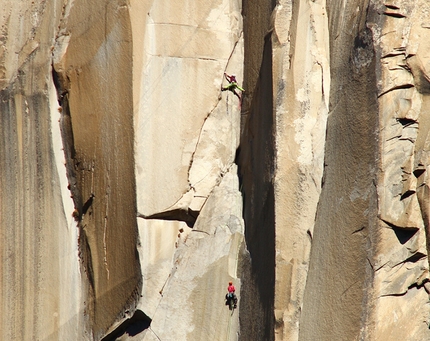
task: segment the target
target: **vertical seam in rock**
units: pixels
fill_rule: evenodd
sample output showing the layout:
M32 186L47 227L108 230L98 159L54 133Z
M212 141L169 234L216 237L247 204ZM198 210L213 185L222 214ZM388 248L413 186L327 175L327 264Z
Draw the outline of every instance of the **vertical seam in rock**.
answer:
M187 175L190 188L194 189L194 187L192 183L191 185L190 178L190 172L194 162L194 157L200 143L205 124L207 120L213 112L219 105L221 101L221 95L219 95L217 103L214 106L209 112L207 116L205 118L203 122L200 130L198 139L193 153L191 157ZM226 71L229 63L243 34L243 31L241 30L237 39L234 44L231 52L227 60L226 66L224 70L224 72ZM229 169L231 167L231 163L227 168ZM205 178L202 178L199 182L203 180Z
M104 258L103 260L104 264L107 274L107 278L109 281L109 272L107 258L107 245L106 241L107 229L108 213L109 199L109 195L110 194L106 193L106 211L104 219L104 223L103 242Z

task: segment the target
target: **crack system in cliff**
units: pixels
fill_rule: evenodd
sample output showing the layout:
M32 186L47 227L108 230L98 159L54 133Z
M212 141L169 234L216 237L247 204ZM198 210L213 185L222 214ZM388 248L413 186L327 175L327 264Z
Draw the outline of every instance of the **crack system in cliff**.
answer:
M92 258L90 246L82 224L82 217L87 211L92 204L94 196L93 193L90 198L84 203L78 185L76 169L77 163L75 158L76 154L72 125L72 121L69 104L69 80L65 73L57 72L52 64L52 77L57 93L57 97L60 108L60 117L59 121L64 155L65 159L66 175L69 183L68 188L75 206L75 210L72 214L78 225L79 231L78 235L79 253L82 263L83 269L86 274L88 279L91 296L93 295L95 288L94 270L92 264Z
M235 160L235 152L234 152L230 162L220 169L216 180L210 192L206 195L202 196L196 192L195 185L204 180L211 172L215 167L215 166L203 177L193 183L190 180L190 173L195 163L195 157L198 149L201 144L205 127L207 121L219 106L222 100L221 94L220 94L217 101L211 110L209 110L202 123L194 149L190 158L187 174L188 186L188 190L174 203L169 207L159 212L147 215L137 212L137 217L145 219L176 220L185 222L189 227L193 227L202 207L203 207L214 187L218 185L224 175L232 166ZM227 64L224 70L227 70L230 61L236 49L239 42L242 38L243 31L241 31L236 41L234 42L232 50L227 60ZM201 198L205 199L198 210L190 208L194 198ZM183 202L188 200L190 201L186 206ZM192 196L192 199L186 199L185 196ZM233 138L231 137L232 142L233 144ZM228 106L227 108L227 115L228 113Z

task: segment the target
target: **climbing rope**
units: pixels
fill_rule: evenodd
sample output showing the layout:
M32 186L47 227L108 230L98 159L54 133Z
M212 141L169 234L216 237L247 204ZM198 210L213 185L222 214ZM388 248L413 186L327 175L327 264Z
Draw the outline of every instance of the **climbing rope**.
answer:
M228 327L227 336L227 341L230 341L230 332L231 326L232 316L234 311L234 307L231 314L230 314Z
M227 92L226 105L226 110L228 116L229 114L229 91Z
M236 134L235 130L234 121L235 117L232 115L230 115L230 110L229 101L230 91L227 91L226 104L226 109L227 119L230 124L230 141L231 155L232 159L227 162L226 168L222 170L223 173L227 172L234 163L236 146ZM237 248L235 258L235 264L234 269L235 273L230 275L236 278L237 269L238 263L239 251L240 247L235 245L237 242L236 238L234 238L234 234L232 234L232 238L231 242L233 246ZM235 307L230 311L229 309L229 320L227 330L227 341L231 341L231 333L232 323ZM232 213L232 208L230 206L230 217ZM239 109L241 107L239 101Z

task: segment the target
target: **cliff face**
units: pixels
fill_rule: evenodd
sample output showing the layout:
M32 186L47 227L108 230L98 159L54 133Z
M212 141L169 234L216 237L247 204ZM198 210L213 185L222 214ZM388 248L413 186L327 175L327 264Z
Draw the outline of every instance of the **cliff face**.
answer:
M56 93L52 80L50 49L53 44L62 8L52 3L26 1L22 2L2 1L0 67L1 71L0 118L1 122L0 165L1 172L0 189L1 196L0 225L2 239L1 246L1 310L2 316L0 338L5 340L56 339L67 339L69 334L84 339L89 337L84 327L87 323L84 305L83 288L85 284L80 274L76 225L71 217L74 207L67 186L58 121L60 115L57 109Z
M213 0L208 2L117 0L107 1L53 0L24 1L0 0L2 9L0 40L0 153L1 309L0 340L429 340L428 275L429 224L428 149L429 38L428 5L425 1L296 1ZM221 92L223 73L234 74L246 90L240 100L230 91ZM230 311L223 300L229 280L235 283L239 300L238 309Z
M316 337L326 340L330 338L341 339L367 339L366 329L369 310L372 304L373 278L375 269L371 269L375 248L378 244L377 235L377 215L378 205L376 193L378 161L378 109L375 70L375 58L372 34L367 25L365 2L357 2L359 11L352 7L342 10L335 4L328 4L330 37L337 37L330 40L330 49L339 52L330 54L331 77L330 100L330 110L327 122L327 131L321 196L316 216L309 271L305 293L300 335L305 341ZM324 323L318 324L316 328L309 328L319 316L332 316ZM352 27L348 30L338 29L342 21L350 22ZM334 314L342 310L345 314Z

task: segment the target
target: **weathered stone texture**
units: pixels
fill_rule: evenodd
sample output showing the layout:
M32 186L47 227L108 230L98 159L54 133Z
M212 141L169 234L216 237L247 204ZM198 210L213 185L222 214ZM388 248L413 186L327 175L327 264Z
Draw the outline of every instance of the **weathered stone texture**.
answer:
M2 64L5 70L2 79L2 179L2 234L7 238L2 244L3 252L2 291L7 299L3 301L2 315L12 317L3 319L2 339L18 340L41 339L100 338L124 310L135 300L139 290L140 268L136 252L137 231L134 180L130 32L128 10L122 3L94 4L92 14L85 10L86 3L66 3L41 1L19 6L17 2L5 2L3 27ZM60 135L58 120L64 123L64 114L71 123L73 138L72 152L63 154ZM66 157L66 166L79 174L69 188L77 186L77 191L72 191L80 222L78 228L71 218L74 208L70 198L64 164L62 160ZM80 254L84 260L83 268L79 269L78 231L80 231ZM56 80L51 78L51 64L53 60L56 68ZM84 270L88 274L82 276L79 270ZM54 80L59 94L54 91ZM51 59L52 50L56 57Z
M378 188L380 225L378 254L373 266L377 270L375 278L375 339L406 340L423 340L429 338L428 324L430 311L426 303L428 295L423 285L428 281L428 241L426 249L426 231L429 227L427 179L428 175L428 141L429 121L427 104L428 90L428 59L427 55L430 47L428 40L430 32L427 27L429 6L425 1L413 3L401 1L382 4L376 2L371 5L373 13L368 24L372 31L378 63L377 70L379 77L378 88L380 122L381 174ZM416 319L402 326L413 309ZM383 16L376 15L379 11Z
M71 217L73 205L68 193L59 134L57 102L50 71L50 54L56 27L59 23L61 9L56 2L36 1L2 1L0 23L0 156L0 233L2 237L0 257L1 271L0 280L1 290L0 309L2 318L0 326L0 340L55 340L66 339L71 335L82 339L86 338L84 307L77 248L77 228Z
M204 339L219 340L233 339L238 330L238 315L236 311L233 315L224 304L224 298L229 280L233 280L239 295L240 285L236 273L239 249L243 242L243 222L241 218L241 200L235 166L224 177L219 186L215 188L202 210L193 229L184 241L179 243L173 261L173 267L170 275L166 280L160 292L160 301L152 317L151 331L146 334L144 340L152 340L152 334L157 335L160 339L189 340L200 340ZM226 198L230 198L230 206L225 210L220 210Z
M87 306L95 339L100 338L117 319L123 317L123 311L132 309L139 295L141 282L140 267L136 249L138 233L137 229L134 166L134 146L132 98L132 58L131 27L128 7L125 1L89 2L74 1L68 16L63 18L60 28L62 34L70 34L65 52L54 65L63 93L59 92L59 100L63 108L63 115L70 115L73 138L73 158L65 161L73 166L76 177L76 192L72 192L80 217L80 248L89 287ZM92 9L87 11L87 5Z
M204 1L182 0L52 0L0 0L0 235L1 340L282 340L286 341L363 340L430 340L428 253L430 245L429 153L430 71L430 6L427 1L331 0L218 0ZM235 75L246 90L240 101L232 92L221 92L224 72ZM225 305L224 297L229 279L236 285L240 306L232 313Z
M309 255L313 233L317 206L321 190L321 182L323 171L325 137L330 88L329 36L325 1L305 2L299 3L279 2L273 16L274 26L272 37L274 48L273 82L274 90L276 141L275 199L276 233L276 257L275 312L276 325L275 330L275 340L298 340L300 314L303 304L303 297L308 267Z
M426 51L425 6L398 1L389 3L357 1L344 7L342 12L336 3L328 4L330 37L331 70L330 114L327 125L324 182L318 210L302 319L300 329L300 338L304 340L358 339L375 340L424 340L429 338L427 296L424 286L428 279L428 267L425 228L427 224L425 184L426 179L425 143L428 129L425 116L425 78L420 55ZM321 321L321 315L324 322L310 329L315 321ZM339 29L348 22L350 29Z
M236 73L241 81L241 56L233 51L240 51L241 21L239 1L220 0L199 5L194 10L186 11L195 6L194 1L155 1L142 18L135 20L145 20L144 40L136 53L141 55L144 68L134 83L141 89L135 96L136 160L138 211L143 217L166 218L194 221L211 190L232 162L237 144L237 131L231 126L237 118L233 110L235 100L231 97L227 107L219 98L223 72Z
M327 15L324 2L313 3L309 2L295 3L280 1L271 15L271 26L267 27L263 58L259 69L260 76L246 103L239 161L243 183L247 243L252 261L252 270L256 279L257 290L250 285L243 289L243 301L254 300L262 302L254 307L260 316L243 322L244 341L253 337L261 339L291 340L298 339L298 324L301 310L316 208L318 203L323 166L325 123L327 115L330 79L329 70ZM263 29L252 21L245 21L245 48ZM255 49L245 50L245 62L255 63ZM245 81L254 84L254 69L245 69ZM250 326L261 323L260 329ZM251 336L250 329L259 331Z
M228 280L233 279L239 290L240 284L236 271L239 248L243 242L243 226L240 194L234 158L239 142L240 110L237 97L230 93L220 93L224 72L233 73L242 81L243 44L240 1L223 0L197 5L192 1L174 2L154 2L145 6L144 19L132 16L132 27L145 38L135 44L134 61L143 72L134 78L134 120L136 135L136 169L141 261L143 277L143 290L139 306L152 320L151 327L144 336L145 340L157 339L198 340L204 339L223 340L229 335L234 336L238 330L238 314L232 316L223 302ZM141 8L142 4L132 3L130 7Z
M331 0L327 5L330 40L330 74L331 78L329 116L327 122L327 128L322 189L316 217L308 277L306 285L300 330L299 340L349 340L368 339L366 319L371 301L373 270L370 264L376 244L377 214L377 198L376 194L378 149L378 106L376 93L375 58L372 33L366 26L367 5L365 1L356 1L343 7Z

